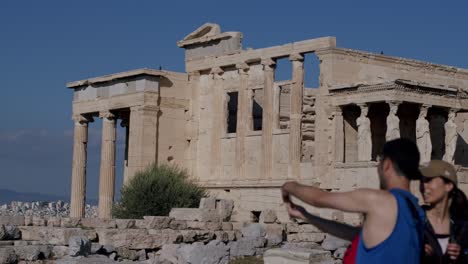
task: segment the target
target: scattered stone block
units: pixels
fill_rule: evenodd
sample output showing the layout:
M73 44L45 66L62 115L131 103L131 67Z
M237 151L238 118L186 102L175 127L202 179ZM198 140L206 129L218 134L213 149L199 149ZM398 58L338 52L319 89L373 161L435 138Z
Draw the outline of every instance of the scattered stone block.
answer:
M37 216L33 216L32 221L32 225L35 226L47 226L47 220L45 218Z
M49 217L49 219L47 221L47 226L52 227L60 227L61 225L61 218L57 217Z
M180 247L177 251L178 259L178 263L183 264L195 263L214 264L228 264L229 260L229 247L220 241L212 241L206 245L195 244L189 245L185 244Z
M17 263L18 258L17 257L13 248L11 247L0 247L0 263L4 263L6 264L13 263Z
M50 257L52 252L52 246L46 245L29 245L25 246L22 246L14 247L15 254L17 255L19 259L29 261L34 261L38 260L40 255L42 254L45 259L46 257L46 259Z
M241 229L242 236L246 238L252 238L265 237L266 233L266 231L264 225L256 223L252 224L250 224L246 226Z
M55 245L68 245L70 237L75 236L83 236L87 237L90 241L94 241L96 238L96 232L93 230L84 230L80 228L65 228L47 227L43 227L29 226L27 227L19 227L22 233L22 239L26 241L39 241L39 243Z
M308 224L304 224L292 223L292 222L286 224L286 229L287 233L316 233L321 232L319 229L312 225Z
M176 220L172 220L169 225L169 228L175 230L182 230L187 229L187 221Z
M116 228L117 226L115 220L109 219L89 218L82 218L81 221L81 226L86 228L90 228L97 229L97 228L108 229Z
M343 259L344 257L345 251L346 253L347 248L341 247L343 248L339 248L334 251L333 256L338 259Z
M68 256L68 247L66 246L53 246L52 249L52 256L57 259L64 258L62 257Z
M222 221L229 221L231 217L233 210L234 206L234 202L231 200L225 200L223 199L216 202L216 209Z
M287 241L290 242L315 242L319 243L323 241L325 237L325 234L323 233L294 233L292 234L288 234L287 237Z
M61 225L61 227L70 228L75 228L80 226L81 224L81 218L62 218Z
M144 216L144 220L146 221L146 228L149 229L165 229L170 227L170 223L173 219L174 218L163 216Z
M216 198L206 197L208 198L201 198L199 208L202 209L212 209L212 210L216 209Z
M133 219L116 219L115 221L118 229L130 229L135 228L135 220Z
M275 223L277 219L276 211L269 209L261 212L259 220L260 223Z
M255 256L258 248L260 248L264 247L266 243L266 239L262 237L257 237L255 238L242 238L236 241L232 242L231 241L228 245L230 246L230 256L233 257L251 256Z
M350 243L350 242L333 236L328 234L327 234L321 245L322 248L326 250L333 251L339 248L343 248L342 247L346 248Z
M116 251L117 255L120 257L124 259L128 259L129 260L134 261L138 259L137 251L135 250L131 250L127 248L121 247L123 248L117 248Z
M16 226L10 225L6 225L8 226L2 226L4 233L3 239L6 240L17 240L21 239L21 233L20 229Z
M160 249L159 261L167 261L171 263L177 263L177 251L181 246L181 244L165 244L167 245L163 245L161 251Z
M169 216L177 220L190 221L213 222L219 222L220 218L216 210L203 209L195 208L173 208L170 213Z
M69 255L74 257L79 256L88 256L91 252L91 244L90 240L86 237L82 236L71 236L68 243L69 247Z
M329 251L310 249L295 250L287 249L276 248L267 250L264 254L264 264L286 264L284 263L293 264L333 264L334 262Z
M233 229L233 224L230 222L222 222L222 230L225 231L232 231Z

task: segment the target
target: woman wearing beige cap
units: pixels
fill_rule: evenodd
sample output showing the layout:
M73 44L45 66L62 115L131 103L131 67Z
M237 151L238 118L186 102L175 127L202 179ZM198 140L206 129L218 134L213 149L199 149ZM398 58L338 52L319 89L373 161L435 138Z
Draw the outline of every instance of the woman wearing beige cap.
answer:
M432 160L420 170L423 176L420 188L422 194L426 205L424 207L427 217L425 236L425 255L422 263L468 263L468 204L466 196L461 190L457 188L457 178L456 171L451 164L440 160Z

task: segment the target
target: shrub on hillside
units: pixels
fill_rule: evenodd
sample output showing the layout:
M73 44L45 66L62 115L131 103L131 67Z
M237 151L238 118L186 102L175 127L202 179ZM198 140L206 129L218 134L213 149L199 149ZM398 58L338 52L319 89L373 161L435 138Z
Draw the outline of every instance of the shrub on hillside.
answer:
M176 166L164 165L157 166L153 164L143 171L137 173L121 190L121 200L113 207L113 217L123 219L136 219L145 216L167 216L172 208L189 208L198 207L201 198L206 196L206 191L189 178L186 171Z

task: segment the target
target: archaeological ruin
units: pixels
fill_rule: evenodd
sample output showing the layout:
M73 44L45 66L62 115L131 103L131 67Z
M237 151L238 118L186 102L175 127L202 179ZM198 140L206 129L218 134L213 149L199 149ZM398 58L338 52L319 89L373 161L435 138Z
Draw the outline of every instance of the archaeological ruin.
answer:
M207 23L186 36L176 44L185 50L185 73L148 69L140 69L67 83L67 87L73 90L74 143L70 217L84 217L88 127L97 119L102 119L102 145L99 187L99 218L110 219L114 193L116 167L124 169L124 184L139 171L151 163L175 163L186 169L198 182L209 189L213 197L235 201L231 221L248 221L259 212L267 209L275 211L280 222L289 222L279 194L279 188L286 180L295 180L333 191L351 190L360 187L378 188L378 178L376 172L376 158L386 140L405 136L417 142L423 162L433 159L444 159L457 165L460 188L468 194L468 70L449 66L337 47L335 37L323 37L259 49L242 49L242 32L222 32L219 25ZM118 124L126 128L125 164L115 164L116 128ZM319 60L318 87L306 87L304 79L309 73L305 69L311 54ZM356 223L360 219L355 215L328 210L314 211L327 218ZM278 81L275 77L278 60L289 62L292 78Z

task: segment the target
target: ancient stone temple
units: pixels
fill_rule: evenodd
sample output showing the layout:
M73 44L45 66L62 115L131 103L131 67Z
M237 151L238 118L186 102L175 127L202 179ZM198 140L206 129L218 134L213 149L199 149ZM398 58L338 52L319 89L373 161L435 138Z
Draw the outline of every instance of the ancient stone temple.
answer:
M375 160L386 140L401 137L411 138L419 145L423 162L434 158L447 160L457 165L461 190L468 192L468 70L454 67L336 47L336 38L324 37L259 49L243 49L241 32L222 32L219 25L207 23L185 37L176 44L185 50L185 73L146 69L136 70L68 83L67 87L73 90L73 114L75 125L71 202L71 217L84 216L87 132L93 120L102 119L102 149L99 188L99 217L110 218L114 196L115 168L124 166L124 183L150 163L174 163L183 167L216 197L235 200L233 220L246 220L267 208L276 210L280 219L288 219L279 194L279 187L287 180L295 180L329 190L350 190L359 187L379 187ZM305 67L310 54L316 56L319 62L319 87L304 86ZM125 164L115 164L116 127L118 123L126 128ZM290 80L277 81L275 77L277 61L287 58L293 72ZM355 216L326 210L318 212L323 216L352 222Z

